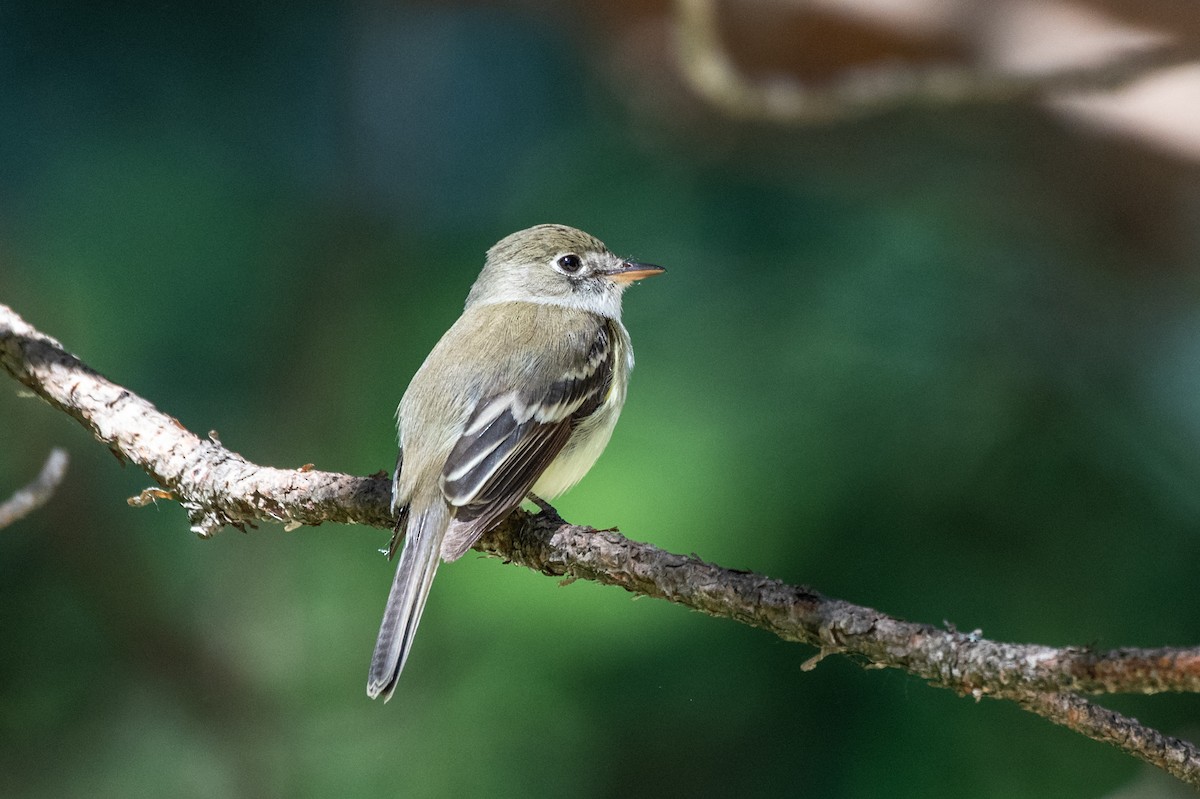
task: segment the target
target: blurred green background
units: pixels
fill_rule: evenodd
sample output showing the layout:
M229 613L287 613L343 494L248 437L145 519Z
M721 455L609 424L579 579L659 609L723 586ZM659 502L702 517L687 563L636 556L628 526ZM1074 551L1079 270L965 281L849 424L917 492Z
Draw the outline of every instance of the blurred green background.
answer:
M394 408L416 366L458 312L488 246L508 232L547 220L584 227L622 254L668 266L669 274L627 294L625 318L639 353L628 405L610 448L583 484L557 503L563 516L733 567L752 569L916 621L952 623L1000 640L1105 646L1194 645L1200 636L1200 315L1197 169L1069 126L1031 106L919 109L815 130L725 120L662 75L661 103L624 72L616 25L577 6L331 3L100 6L66 3L0 5L0 299L108 376L255 462L367 474L394 465ZM973 703L894 671L867 671L837 656L801 672L812 651L761 632L584 582L568 585L473 555L442 570L397 696L387 707L364 697L366 669L391 575L382 531L336 526L194 538L178 505L133 510L123 500L151 484L68 420L0 380L0 497L31 479L54 444L73 454L67 481L50 505L0 534L0 794L7 796L576 796L1097 797L1140 779L1144 767L1118 752L997 702ZM1200 698L1107 698L1107 704L1177 735L1200 734Z

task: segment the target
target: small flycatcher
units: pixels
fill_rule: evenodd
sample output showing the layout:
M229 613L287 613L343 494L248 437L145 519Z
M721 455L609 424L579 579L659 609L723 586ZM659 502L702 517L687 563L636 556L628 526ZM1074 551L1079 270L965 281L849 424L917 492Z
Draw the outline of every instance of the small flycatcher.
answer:
M493 245L466 301L464 312L437 344L413 378L398 407L400 454L393 489L393 510L400 514L390 553L405 539L371 663L367 696L390 698L406 660L440 559L455 561L531 494L550 500L570 488L584 476L607 445L623 404L634 359L629 336L620 320L622 292L634 281L664 272L660 266L622 260L594 237L568 226L543 224L513 234Z

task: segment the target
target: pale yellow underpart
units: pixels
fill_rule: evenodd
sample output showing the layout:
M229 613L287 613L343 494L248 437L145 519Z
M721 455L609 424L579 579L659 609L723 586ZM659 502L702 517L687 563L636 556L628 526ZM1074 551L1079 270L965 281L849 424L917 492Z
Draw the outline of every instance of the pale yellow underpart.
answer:
M633 364L632 351L627 347L627 334L616 337L614 341L614 376L604 403L578 427L554 461L545 469L532 488L533 493L544 499L551 499L564 493L583 478L606 448L615 427L625 400L628 375Z

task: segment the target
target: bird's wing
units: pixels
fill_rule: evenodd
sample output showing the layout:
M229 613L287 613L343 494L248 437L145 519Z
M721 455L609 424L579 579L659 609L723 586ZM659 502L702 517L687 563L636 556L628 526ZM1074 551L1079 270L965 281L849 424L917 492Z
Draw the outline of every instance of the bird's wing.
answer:
M443 492L448 502L457 509L442 549L443 558L451 561L466 552L481 535L497 523L524 499L536 481L566 444L575 426L602 405L610 390L614 374L615 336L608 320L601 320L576 365L554 379L483 398L475 407L444 465L442 476Z

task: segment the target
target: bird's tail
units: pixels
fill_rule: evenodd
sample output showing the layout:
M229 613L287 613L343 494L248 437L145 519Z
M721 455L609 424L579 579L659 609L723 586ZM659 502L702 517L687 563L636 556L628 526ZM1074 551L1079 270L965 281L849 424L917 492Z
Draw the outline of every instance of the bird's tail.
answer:
M421 512L411 512L408 520L406 537L386 606L370 668L367 690L368 697L375 698L382 695L386 703L391 696L408 655L440 558L441 544L450 521L450 510L444 502L434 501L431 507Z

